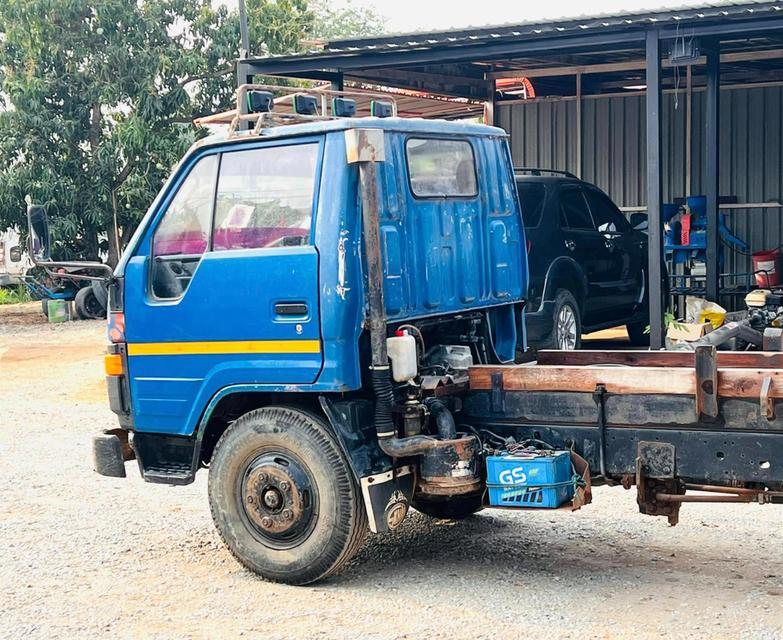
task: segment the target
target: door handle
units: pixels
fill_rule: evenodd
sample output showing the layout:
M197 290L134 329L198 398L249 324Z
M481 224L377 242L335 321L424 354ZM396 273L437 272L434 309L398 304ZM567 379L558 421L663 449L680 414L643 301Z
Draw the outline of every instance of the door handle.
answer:
M568 250L573 251L574 251L576 247L576 243L572 240L571 239L567 239L566 241L565 239L565 245Z
M308 307L306 303L296 302L287 302L283 303L276 303L274 306L274 313L279 316L306 316L308 313Z

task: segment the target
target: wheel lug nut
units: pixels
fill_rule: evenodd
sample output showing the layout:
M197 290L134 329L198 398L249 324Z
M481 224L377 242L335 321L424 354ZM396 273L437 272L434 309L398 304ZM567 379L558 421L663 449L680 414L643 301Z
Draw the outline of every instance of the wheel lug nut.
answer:
M291 510L289 509L285 509L283 512L283 516L287 519L289 520L293 519L293 514Z
M266 481L267 477L265 473L260 473L258 477L258 480L262 482Z
M250 496L247 496L247 501L250 505L251 504L254 502L254 499L252 495L248 495Z
M282 481L280 484L280 488L283 490L288 490L289 486L289 483L286 481Z
M263 517L261 521L262 526L267 527L267 528L271 526L272 522L271 518L267 517Z

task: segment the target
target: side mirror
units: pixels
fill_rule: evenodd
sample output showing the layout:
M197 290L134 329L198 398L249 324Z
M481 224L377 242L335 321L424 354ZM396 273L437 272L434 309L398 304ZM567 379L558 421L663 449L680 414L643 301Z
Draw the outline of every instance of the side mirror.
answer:
M51 260L51 255L50 253L51 245L48 218L45 207L41 205L34 205L32 204L28 206L27 215L28 218L30 253L34 261L39 262L47 262Z

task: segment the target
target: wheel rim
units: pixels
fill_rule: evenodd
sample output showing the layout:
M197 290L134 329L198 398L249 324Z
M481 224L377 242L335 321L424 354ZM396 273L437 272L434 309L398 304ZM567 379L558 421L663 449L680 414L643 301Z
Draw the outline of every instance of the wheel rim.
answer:
M241 475L241 485L238 492L242 514L250 531L266 546L276 549L290 549L302 543L311 534L317 518L317 494L313 480L305 465L291 454L274 452L259 455L250 461Z
M577 341L577 320L575 311L571 306L566 304L561 307L556 318L556 327L557 347L561 350L575 350Z
M94 293L90 293L90 294L86 296L84 303L86 311L94 318L99 318L102 314L102 306L98 300Z

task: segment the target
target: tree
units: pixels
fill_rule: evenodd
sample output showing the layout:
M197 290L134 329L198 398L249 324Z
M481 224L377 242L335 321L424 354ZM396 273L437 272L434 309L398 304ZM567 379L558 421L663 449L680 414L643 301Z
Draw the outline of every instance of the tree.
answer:
M235 88L235 60L240 50L238 13L204 0L4 0L0 6L0 226L24 226L25 195L48 206L56 237L63 241L56 256L96 259L103 250L113 265L173 166L193 141L203 133L192 125L193 118L231 107ZM254 54L291 53L299 49L301 40L319 29L357 30L361 14L317 13L303 0L246 0ZM317 23L318 15L341 21L339 28Z
M382 34L385 28L385 19L371 9L355 6L349 1L346 6L334 8L328 0L315 0L311 5L315 18L311 31L311 37L327 41L351 37L364 37Z

